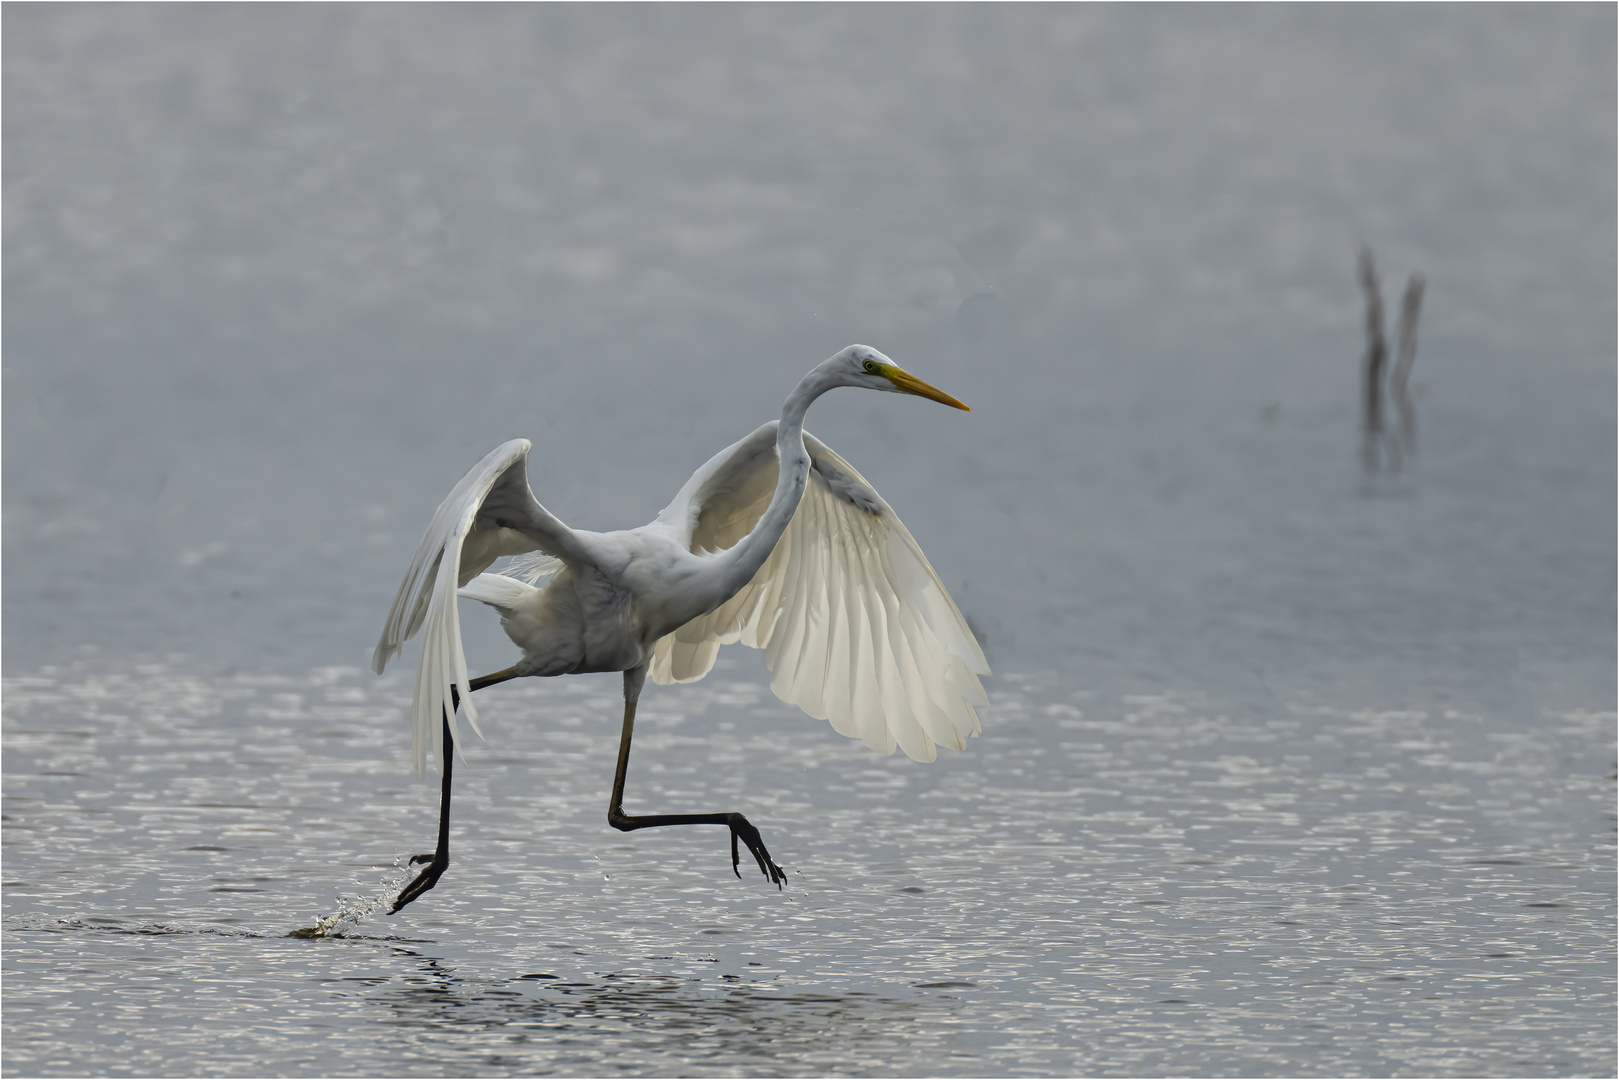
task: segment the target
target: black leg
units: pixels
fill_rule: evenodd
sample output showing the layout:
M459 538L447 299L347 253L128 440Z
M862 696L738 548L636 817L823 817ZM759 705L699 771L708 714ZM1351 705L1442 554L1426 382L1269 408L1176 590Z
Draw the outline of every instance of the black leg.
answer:
M437 848L435 852L411 857L410 865L427 864L415 879L400 892L388 914L393 914L432 888L449 865L449 832L453 763L455 747L447 713L443 719L443 742L441 804ZM469 688L474 691L517 676L511 668L506 670L470 680ZM452 707L459 706L459 693L456 687L451 686Z
M448 721L446 718L443 722L444 753L441 792L441 804L437 850L432 853L417 855L411 858L410 865L428 863L415 879L401 891L388 913L397 913L400 909L433 887L449 864L448 848L454 745ZM452 698L458 697L453 687Z
M646 671L644 667L624 673L625 711L617 764L608 815L609 824L614 828L626 832L651 827L711 824L725 825L730 829L733 872L741 879L738 841L746 845L764 875L780 889L786 880L786 871L771 858L757 829L741 813L674 814L670 815L628 815L622 807L636 707Z

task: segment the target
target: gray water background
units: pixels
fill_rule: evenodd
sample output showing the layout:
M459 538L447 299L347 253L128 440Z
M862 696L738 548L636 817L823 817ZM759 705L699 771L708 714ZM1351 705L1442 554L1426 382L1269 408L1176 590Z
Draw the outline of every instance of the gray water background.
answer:
M4 1072L8 1074L1119 1074L1610 1075L1614 1073L1615 16L1612 7L7 6L4 10ZM645 522L705 457L770 416L805 369L853 340L873 345L975 407L970 416L883 395L831 394L808 421L897 507L979 632L996 671L982 739L930 766L876 756L773 700L756 654L730 649L704 684L649 691L631 779L632 806L747 811L794 877L784 893L731 877L722 840L705 829L616 835L602 822L617 730L617 680L588 676L491 690L459 781L455 861L441 887L399 917L370 916L321 941L284 935L397 885L396 860L431 843L436 789L408 769L408 672L364 671L384 611L428 515L465 468L504 438L532 438L534 490L564 521L599 529ZM1360 244L1375 250L1391 306L1411 271L1428 280L1417 364L1418 457L1397 475L1359 470ZM511 662L498 626L468 605L468 656L477 671Z

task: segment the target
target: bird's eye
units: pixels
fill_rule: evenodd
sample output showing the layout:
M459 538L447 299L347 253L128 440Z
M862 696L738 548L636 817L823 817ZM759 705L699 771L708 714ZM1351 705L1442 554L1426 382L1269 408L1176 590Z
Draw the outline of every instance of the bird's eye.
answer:
M870 358L868 358L863 361L863 367L866 372L875 374L877 370L877 364Z

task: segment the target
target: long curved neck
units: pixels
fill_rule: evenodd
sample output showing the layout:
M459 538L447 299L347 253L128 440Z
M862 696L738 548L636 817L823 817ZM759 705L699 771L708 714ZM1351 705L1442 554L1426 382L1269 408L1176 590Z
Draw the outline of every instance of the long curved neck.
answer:
M803 422L809 405L834 385L821 369L817 367L803 378L785 400L777 432L777 447L779 462L778 481L769 506L749 533L721 555L721 580L725 593L721 603L733 596L752 579L772 552L796 511L806 484L810 460L803 441Z

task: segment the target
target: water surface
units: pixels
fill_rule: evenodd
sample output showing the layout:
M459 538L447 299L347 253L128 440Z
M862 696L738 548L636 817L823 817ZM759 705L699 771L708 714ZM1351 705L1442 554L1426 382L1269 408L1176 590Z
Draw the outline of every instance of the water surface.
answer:
M1609 1053L1611 935L1610 769L1587 748L1611 744L1612 716L1573 712L1542 717L1531 735L1482 715L1315 707L1233 717L1185 693L1083 701L1048 679L1008 679L989 714L992 736L926 770L836 739L728 673L648 700L629 790L632 806L746 808L792 875L785 891L730 874L724 833L703 828L619 836L603 824L617 704L610 678L538 683L489 697L489 747L475 747L458 792L455 861L440 887L397 916L374 915L323 941L285 936L350 901L386 895L405 879L389 862L430 841L435 821L431 787L409 783L397 728L408 688L345 668L301 680L241 676L207 682L158 666L118 673L59 672L8 684L7 975L8 1070L18 1073L747 1073L1499 1075L1599 1073Z

